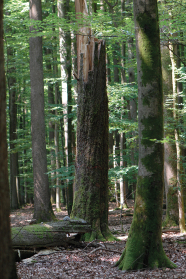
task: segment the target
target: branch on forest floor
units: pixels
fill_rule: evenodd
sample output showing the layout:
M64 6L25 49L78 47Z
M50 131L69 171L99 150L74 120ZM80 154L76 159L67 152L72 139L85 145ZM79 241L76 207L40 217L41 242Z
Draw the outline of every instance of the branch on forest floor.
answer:
M163 228L162 233L173 232L180 232L180 229L178 228L169 228L171 229L167 228L169 229L164 229Z

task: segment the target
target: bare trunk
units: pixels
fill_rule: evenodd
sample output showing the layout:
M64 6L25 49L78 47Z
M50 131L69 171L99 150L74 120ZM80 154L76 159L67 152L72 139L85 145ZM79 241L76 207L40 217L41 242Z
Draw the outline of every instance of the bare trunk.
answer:
M16 93L16 85L15 70L15 66L8 68L8 78L9 98L9 105L10 125L9 131L10 139L10 186L11 204L11 208L16 210L19 206L18 197L18 187L17 183L18 171L18 153L14 151L15 146L15 142L12 142L18 139L17 138L17 114ZM11 59L13 59L13 49L9 47L7 51L7 54L8 60L12 63Z
M165 42L165 46L161 46L162 60L162 71L163 81L164 107L164 124L165 128L164 133L165 138L171 139L164 142L164 179L166 199L166 216L165 225L168 224L174 223L178 224L179 220L178 219L178 209L177 190L175 189L176 185L177 176L176 151L176 146L174 142L174 134L173 123L170 123L170 118L173 119L173 115L172 106L173 108L172 99L173 90L172 83L172 73L170 67L171 62L170 57L169 51L167 46L168 42Z
M50 201L49 186L47 172L47 158L46 153L45 130L44 105L44 95L43 72L42 49L42 37L35 36L30 38L30 71L31 93L31 120L32 142L33 171L34 175L34 217L38 222L45 221L50 221L54 216L51 205ZM42 13L41 6L41 1L35 0L30 1L30 19L37 20L41 20ZM35 31L34 27L31 27L30 31L33 32Z
M170 51L170 55L172 66L172 74L173 94L173 117L175 121L175 127L174 131L176 147L177 163L177 177L176 182L178 199L179 217L179 222L180 232L185 232L185 219L184 212L183 193L183 187L181 181L181 155L180 138L179 133L180 135L179 126L179 122L177 112L177 95L176 76L176 57L174 56L175 52L177 55L177 45L174 45L174 47L171 43L169 47Z
M72 153L72 120L70 115L72 108L72 103L71 105L72 100L71 83L71 35L70 30L64 32L61 27L59 30L60 32L59 41L60 39L60 57L61 67L62 89L62 102L64 110L63 109L64 117L64 131L65 145L66 165L68 169L71 165L73 160ZM69 4L69 0L68 1L62 0L58 0L58 17L68 19L68 13L70 8ZM73 199L73 183L71 180L67 180L67 190L66 188L67 196L67 204L68 214L70 215L72 209Z

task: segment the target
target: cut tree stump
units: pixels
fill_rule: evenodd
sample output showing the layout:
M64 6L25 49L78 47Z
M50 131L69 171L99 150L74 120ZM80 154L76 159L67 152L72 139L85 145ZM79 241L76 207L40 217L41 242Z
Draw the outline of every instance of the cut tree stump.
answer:
M37 247L37 248L41 247L64 246L68 246L68 242L72 240L68 237L66 237L66 233L78 233L82 234L91 231L91 226L87 224L85 220L79 219L69 219L70 220L66 221L50 222L30 225L22 227L11 227L12 239L12 244L14 248L22 248Z

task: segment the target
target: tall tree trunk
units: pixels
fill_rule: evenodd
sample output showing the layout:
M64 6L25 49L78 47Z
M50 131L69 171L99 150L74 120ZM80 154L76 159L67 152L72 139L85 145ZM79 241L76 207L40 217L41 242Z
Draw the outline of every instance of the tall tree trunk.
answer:
M54 216L51 205L50 198L48 178L47 173L47 158L46 153L45 130L44 107L44 91L43 76L42 43L42 37L36 36L30 38L30 71L31 93L31 119L32 141L33 172L34 176L34 217L38 222L45 221L50 221ZM30 0L30 19L35 20L41 20L42 18L41 0ZM36 30L33 25L30 29L30 32L34 32L34 35L38 35Z
M128 41L128 58L130 66L128 69L129 82L131 85L132 86L134 84L135 80L135 74L133 65L134 53L134 46L133 39L131 36ZM131 164L133 165L137 165L137 162L136 155L138 152L138 141L136 138L137 134L136 131L132 131L132 136L134 141L133 146L135 146L130 149L131 151ZM130 110L130 119L135 122L137 122L137 101L135 98L131 98L129 102ZM133 192L134 198L135 200L136 190L136 182L133 182ZM136 177L136 175L133 175L133 179L134 181L137 180Z
M174 131L176 148L177 162L177 177L176 182L178 199L179 219L179 224L180 232L185 232L185 220L184 211L183 192L183 188L181 178L181 160L180 131L179 126L180 124L178 118L179 118L177 110L178 108L178 102L177 104L178 99L177 94L176 73L176 59L177 61L175 54L177 55L177 45L170 44L169 48L170 50L170 55L172 66L172 74L173 94L173 117L175 122L175 126Z
M4 42L3 37L3 0L0 3L0 167L0 195L1 199L0 206L0 274L3 279L17 279L16 269L13 254L11 243L10 221L9 217L10 211L9 188L8 178L7 147L6 122L6 87L5 82L4 59L4 55L3 46Z
M138 80L138 113L139 135L139 154L138 177L138 181L136 199L133 219L125 249L120 259L117 264L121 270L129 270L146 268L169 267L173 268L175 266L167 257L163 249L161 235L163 195L163 146L161 142L163 138L163 105L162 82L160 46L157 0L155 0L134 0L134 13L136 36L137 64Z
M62 102L64 110L63 109L64 117L64 129L65 143L66 165L68 167L70 167L73 161L72 150L72 117L71 119L72 104L71 75L71 69L72 71L71 62L71 35L70 31L64 31L60 27L60 58L61 66L62 88ZM62 0L58 0L58 14L59 18L69 19L68 13L70 9L70 1ZM73 184L72 180L67 180L67 204L68 214L70 215L72 209L73 199Z
M55 169L55 153L53 149L54 139L54 133L55 125L53 121L49 120L49 137L50 155L51 169ZM52 119L55 114L55 112L51 107L55 102L54 97L53 86L53 82L48 81L48 101L50 117L51 117ZM47 48L46 51L47 56L49 56L47 60L46 58L46 68L49 75L49 78L52 78L52 67L51 62L52 50L49 48ZM56 196L55 198L56 190L56 189L52 187L51 186L50 193L51 199L51 203L55 203L56 201ZM52 186L55 185L54 171L51 174L51 184Z
M55 124L54 137L55 153L56 169L60 169L61 165L60 166L59 151L59 125L57 120L58 112L56 108L55 112L56 120ZM60 173L56 172L56 206L56 210L59 211L61 210L60 206L60 202L61 190L59 186L60 186L60 181L59 174ZM58 93L59 89L58 82L55 82L55 103L57 107L58 101ZM54 69L54 73L56 79L58 77L57 60L56 58L55 60Z
M177 224L179 223L178 214L178 203L176 185L177 176L176 151L176 146L174 140L174 134L173 123L170 123L169 119L173 119L173 113L172 106L173 108L172 97L173 92L172 81L172 72L170 68L171 62L169 52L169 50L167 46L168 42L165 42L165 46L161 46L162 62L162 71L163 83L164 105L164 124L165 128L164 133L164 137L169 139L164 144L164 180L166 199L166 220L165 220L167 224L171 224L172 222Z
M77 146L76 168L75 181L75 192L72 216L76 216L84 219L91 224L93 231L86 240L101 239L108 239L109 235L108 228L108 103L106 91L105 53L105 47L104 42L100 42L98 46L96 42L94 54L94 70L90 71L86 81L84 78L83 71L83 56L82 54L81 66L79 78L78 101Z
M80 35L77 36L78 82L78 101L77 124L77 146L74 201L71 215L85 219L91 226L93 231L85 235L85 240L103 239L114 239L108 228L108 100L106 90L106 59L105 42L94 39L91 35L91 29L87 27L82 27L80 31L83 35L88 35L91 37ZM76 13L82 13L82 16L86 16L88 13L85 0L76 0Z
M18 139L17 138L17 114L16 93L16 85L15 70L15 66L10 66L8 69L8 78L9 98L9 105L10 125L9 131L10 145L10 151L11 149L10 156L10 187L11 207L12 209L16 209L19 207L18 196L18 187L17 183L18 171L18 153L14 151L15 146L15 142L12 142ZM9 47L7 50L7 56L8 62L12 63L11 58L13 61L13 49Z

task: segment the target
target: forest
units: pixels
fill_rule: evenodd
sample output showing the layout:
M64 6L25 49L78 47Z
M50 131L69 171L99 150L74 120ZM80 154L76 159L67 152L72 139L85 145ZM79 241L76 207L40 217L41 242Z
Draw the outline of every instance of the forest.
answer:
M186 101L185 94L186 90L185 17L186 4L184 0L140 0L55 0L3 0L1 4L0 83L0 161L2 166L0 176L0 195L3 202L0 205L0 223L4 224L0 230L0 239L6 238L8 244L11 238L11 232L17 234L10 229L9 214L30 206L34 209L31 224L37 226L46 222L58 222L57 217L65 210L70 222L85 222L87 227L76 232L81 232L81 241L91 243L96 240L102 242L118 242L117 237L110 228L110 206L114 204L114 210L122 214L130 211L132 201L133 206L132 221L125 247L121 249L115 263L119 270L129 271L162 268L170 270L176 269L175 261L169 259L162 243L162 230L180 233L181 237L185 237L186 191L186 117L185 111ZM7 244L7 251L4 258L0 256L0 274L5 274L3 278L17 278L11 247ZM0 255L4 248L0 241ZM114 278L125 278L119 273ZM67 276L54 278L73 278ZM3 264L6 257L8 264ZM183 273L179 278L184 278Z

